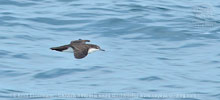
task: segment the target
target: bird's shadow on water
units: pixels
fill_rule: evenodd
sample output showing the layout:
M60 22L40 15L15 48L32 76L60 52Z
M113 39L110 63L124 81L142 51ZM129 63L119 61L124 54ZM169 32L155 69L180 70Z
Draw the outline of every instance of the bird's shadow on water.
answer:
M66 75L73 74L81 72L84 72L97 70L105 67L98 66L94 66L87 69L85 69L77 68L71 69L57 68L42 72L40 72L34 75L33 78L36 79L49 79L58 77Z

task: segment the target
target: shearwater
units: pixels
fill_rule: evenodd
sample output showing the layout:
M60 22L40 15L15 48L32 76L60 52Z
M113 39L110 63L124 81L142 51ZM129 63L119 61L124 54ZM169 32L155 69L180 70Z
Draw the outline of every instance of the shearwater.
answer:
M78 39L80 40L71 41L71 43L66 45L55 47L50 48L51 50L55 50L61 52L69 52L74 53L74 57L77 59L81 59L85 57L90 53L97 51L106 51L102 49L97 45L93 44L86 44L86 42L90 42L90 40L86 40Z

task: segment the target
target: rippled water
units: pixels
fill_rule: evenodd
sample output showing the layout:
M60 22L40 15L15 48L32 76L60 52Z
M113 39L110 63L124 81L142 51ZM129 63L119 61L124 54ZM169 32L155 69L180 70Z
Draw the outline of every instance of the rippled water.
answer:
M15 98L10 95L17 94L38 94L42 95L59 94L74 94L81 93L85 94L98 93L136 93L159 94L195 94L198 96L187 98L164 98L168 100L200 100L205 99L220 100L220 60L219 62L220 54L220 39L219 15L220 1L188 0L120 0L24 0L0 0L0 92L0 96L1 100L25 100L29 98ZM80 39L90 39L92 43L100 45L107 52L98 52L88 55L85 59L75 60L72 53L63 53L52 51L48 48L55 46L66 44L73 40ZM47 100L68 100L71 98L39 98ZM155 98L134 98L138 100L149 99L157 99ZM96 98L83 98L90 100ZM125 100L125 98L113 98ZM111 100L112 98L101 98Z

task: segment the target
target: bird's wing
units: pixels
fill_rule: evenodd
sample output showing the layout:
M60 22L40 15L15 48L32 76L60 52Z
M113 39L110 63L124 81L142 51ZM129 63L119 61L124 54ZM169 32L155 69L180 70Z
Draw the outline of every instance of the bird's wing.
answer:
M52 50L54 50L62 52L62 51L67 49L71 46L67 45L62 45L64 46L55 47L49 48Z
M78 39L80 40L71 41L71 44L78 43L86 44L84 43L89 42L90 42L90 40L86 40Z
M81 45L80 47L76 45L74 47L74 57L77 59L81 59L87 56L88 55L88 51L89 47L85 45L83 46Z

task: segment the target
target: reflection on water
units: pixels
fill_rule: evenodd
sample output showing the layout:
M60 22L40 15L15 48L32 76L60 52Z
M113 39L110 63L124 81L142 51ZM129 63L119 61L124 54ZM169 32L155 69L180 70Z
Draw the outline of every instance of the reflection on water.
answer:
M174 100L178 99L191 100L202 100L202 98L216 100L220 97L218 91L220 87L219 74L220 68L219 37L220 39L219 29L219 10L220 6L218 1L211 1L193 0L189 1L161 0L152 1L138 0L117 1L117 0L100 1L78 0L31 0L27 1L21 0L1 0L0 3L0 44L0 97L2 100L9 99L18 99L9 96L15 94L65 94L86 93L90 94L95 93L135 93L158 94L178 94L199 95L188 98L165 98ZM80 39L89 39L93 43L98 45L107 51L90 54L84 59L78 60L70 53L63 53L51 51L50 47L66 44L73 40ZM150 97L142 97L137 99L157 99ZM59 98L34 98L37 99L52 99L56 100ZM23 100L28 98L19 98ZM62 98L65 100L71 98ZM103 98L107 100L112 98ZM91 98L84 98L90 100Z

